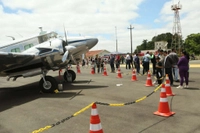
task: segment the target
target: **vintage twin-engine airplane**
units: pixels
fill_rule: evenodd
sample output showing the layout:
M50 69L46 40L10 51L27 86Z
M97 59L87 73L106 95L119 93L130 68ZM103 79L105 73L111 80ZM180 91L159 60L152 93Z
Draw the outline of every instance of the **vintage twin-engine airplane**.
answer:
M14 82L18 77L25 77L23 78L39 75L41 74L43 76L39 82L39 86L42 92L52 92L58 88L58 84L56 80L52 77L47 75L48 71L51 70L55 71L56 70L65 69L64 76L65 81L74 81L76 77L76 73L72 70L67 70L68 66L70 62L75 62L80 59L81 55L85 53L97 44L98 40L97 38L83 38L85 37L69 38L67 39L66 34L64 39L60 37L60 39L55 32L50 32L44 36L40 35L34 38L37 40L35 44L30 43L30 37L28 40L28 44L26 42L21 52L15 50L18 49L13 47L16 46L22 46L27 40L23 40L17 43L13 43L4 47L0 47L0 76L4 77L7 76L9 81L12 77ZM31 48L26 49L25 46L27 46ZM16 44L14 46L12 44ZM30 47L29 45L32 44Z

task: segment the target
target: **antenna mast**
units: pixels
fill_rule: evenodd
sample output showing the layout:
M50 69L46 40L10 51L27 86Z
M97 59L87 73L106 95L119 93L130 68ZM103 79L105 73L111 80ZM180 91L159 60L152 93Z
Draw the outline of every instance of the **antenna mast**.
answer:
M182 6L180 3L180 2L179 0L178 4L173 4L171 7L171 8L174 12L174 19L173 24L172 35L172 39L171 48L174 48L175 50L177 49L179 50L179 54L180 52L182 40L182 34L180 20L179 14L179 10L181 10Z

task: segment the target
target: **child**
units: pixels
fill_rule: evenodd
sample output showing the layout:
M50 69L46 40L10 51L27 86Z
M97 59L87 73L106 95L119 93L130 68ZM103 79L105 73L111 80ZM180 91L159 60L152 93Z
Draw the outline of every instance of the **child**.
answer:
M162 80L163 74L162 76L162 71L163 65L162 67L162 62L161 62L159 57L156 57L156 74L157 82L159 85L162 84Z

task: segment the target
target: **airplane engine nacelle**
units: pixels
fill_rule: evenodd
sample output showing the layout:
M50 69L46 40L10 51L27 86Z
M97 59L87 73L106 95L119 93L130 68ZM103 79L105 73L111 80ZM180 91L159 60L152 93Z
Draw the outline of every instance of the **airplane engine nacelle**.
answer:
M74 46L66 45L68 44L64 41L60 39L55 39L50 41L44 45L41 45L43 46L37 49L44 49L43 51L45 51L44 53L40 53L41 57L41 59L43 63L44 64L46 69L58 70L58 69L66 67L70 60L71 60L70 55L71 54L73 53L74 49L76 49L76 47ZM48 48L49 50L49 51L47 50Z
M42 74L42 70L40 68L38 69L31 70L22 74L22 75L24 78L29 77L35 76L41 74Z

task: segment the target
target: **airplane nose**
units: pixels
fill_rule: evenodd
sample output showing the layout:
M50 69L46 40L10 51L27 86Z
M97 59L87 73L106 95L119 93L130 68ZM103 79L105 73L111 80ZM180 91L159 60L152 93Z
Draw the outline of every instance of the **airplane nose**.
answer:
M87 47L90 49L95 46L98 42L98 39L96 38L90 38L92 39L88 39L87 42Z

